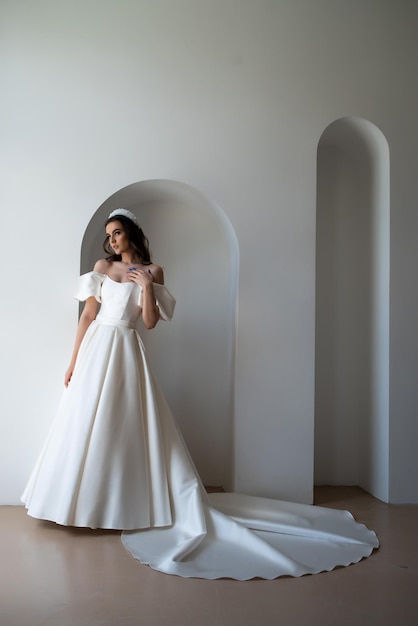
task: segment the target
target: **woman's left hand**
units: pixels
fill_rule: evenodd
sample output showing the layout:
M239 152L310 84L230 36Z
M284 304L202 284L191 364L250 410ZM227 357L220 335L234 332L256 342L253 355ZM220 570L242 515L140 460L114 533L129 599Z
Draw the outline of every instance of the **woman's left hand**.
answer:
M153 283L153 276L150 270L138 269L134 269L128 270L127 274L129 279L139 285L144 289L149 285Z

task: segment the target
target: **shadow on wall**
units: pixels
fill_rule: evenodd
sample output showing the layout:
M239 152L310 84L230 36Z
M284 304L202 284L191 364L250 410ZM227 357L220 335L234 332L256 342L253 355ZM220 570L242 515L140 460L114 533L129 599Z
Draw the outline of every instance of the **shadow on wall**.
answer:
M359 118L344 118L333 123L325 130L318 145L317 167L316 339L315 442L315 484L359 485L382 500L388 501L389 403L389 179L389 147L381 131L369 121Z
M178 301L172 322L160 322L154 330L148 332L140 323L139 330L153 369L182 432L197 468L205 484L233 488L232 452L236 307L238 276L238 245L232 226L220 208L195 189L175 181L155 180L135 183L116 192L99 207L88 225L83 239L81 255L81 273L90 271L97 259L103 257L104 224L110 212L119 207L127 208L136 214L149 241L153 261L164 268L166 285Z

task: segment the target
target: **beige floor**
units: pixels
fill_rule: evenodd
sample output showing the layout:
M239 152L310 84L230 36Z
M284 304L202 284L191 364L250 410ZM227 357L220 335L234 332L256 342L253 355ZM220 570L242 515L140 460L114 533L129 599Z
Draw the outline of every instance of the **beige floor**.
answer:
M0 553L1 557L0 584L0 626L7 626L271 626L375 626L418 626L418 506L390 506L383 504L357 488L322 488L317 490L316 502L325 506L349 509L356 517L377 532L382 546L371 557L347 568L340 568L331 572L297 579L283 578L272 581L257 580L249 581L183 579L158 573L134 560L124 549L116 532L64 529L53 524L29 518L22 507L0 507Z

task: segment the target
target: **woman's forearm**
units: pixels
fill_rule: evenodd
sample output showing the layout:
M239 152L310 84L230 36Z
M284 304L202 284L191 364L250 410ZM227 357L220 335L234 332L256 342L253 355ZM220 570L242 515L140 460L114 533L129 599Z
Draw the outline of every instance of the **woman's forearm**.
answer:
M143 287L142 298L142 316L144 324L147 329L151 329L155 327L159 319L160 315L159 309L156 302L153 286L153 283L150 283Z
M76 362L80 346L89 326L95 318L97 313L97 303L94 298L89 298L86 302L78 324L73 351L71 358L70 363L66 372L64 382L65 386L68 386L68 384L71 379Z

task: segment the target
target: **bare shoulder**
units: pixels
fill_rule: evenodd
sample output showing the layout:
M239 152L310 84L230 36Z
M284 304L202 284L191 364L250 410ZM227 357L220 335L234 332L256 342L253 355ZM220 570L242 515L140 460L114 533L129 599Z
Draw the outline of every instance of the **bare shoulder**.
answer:
M111 262L105 259L100 259L95 263L94 267L94 271L99 273L106 274L107 274L112 264Z
M151 264L149 267L149 271L150 270L153 277L154 282L161 284L164 284L164 273L163 268L155 264Z

